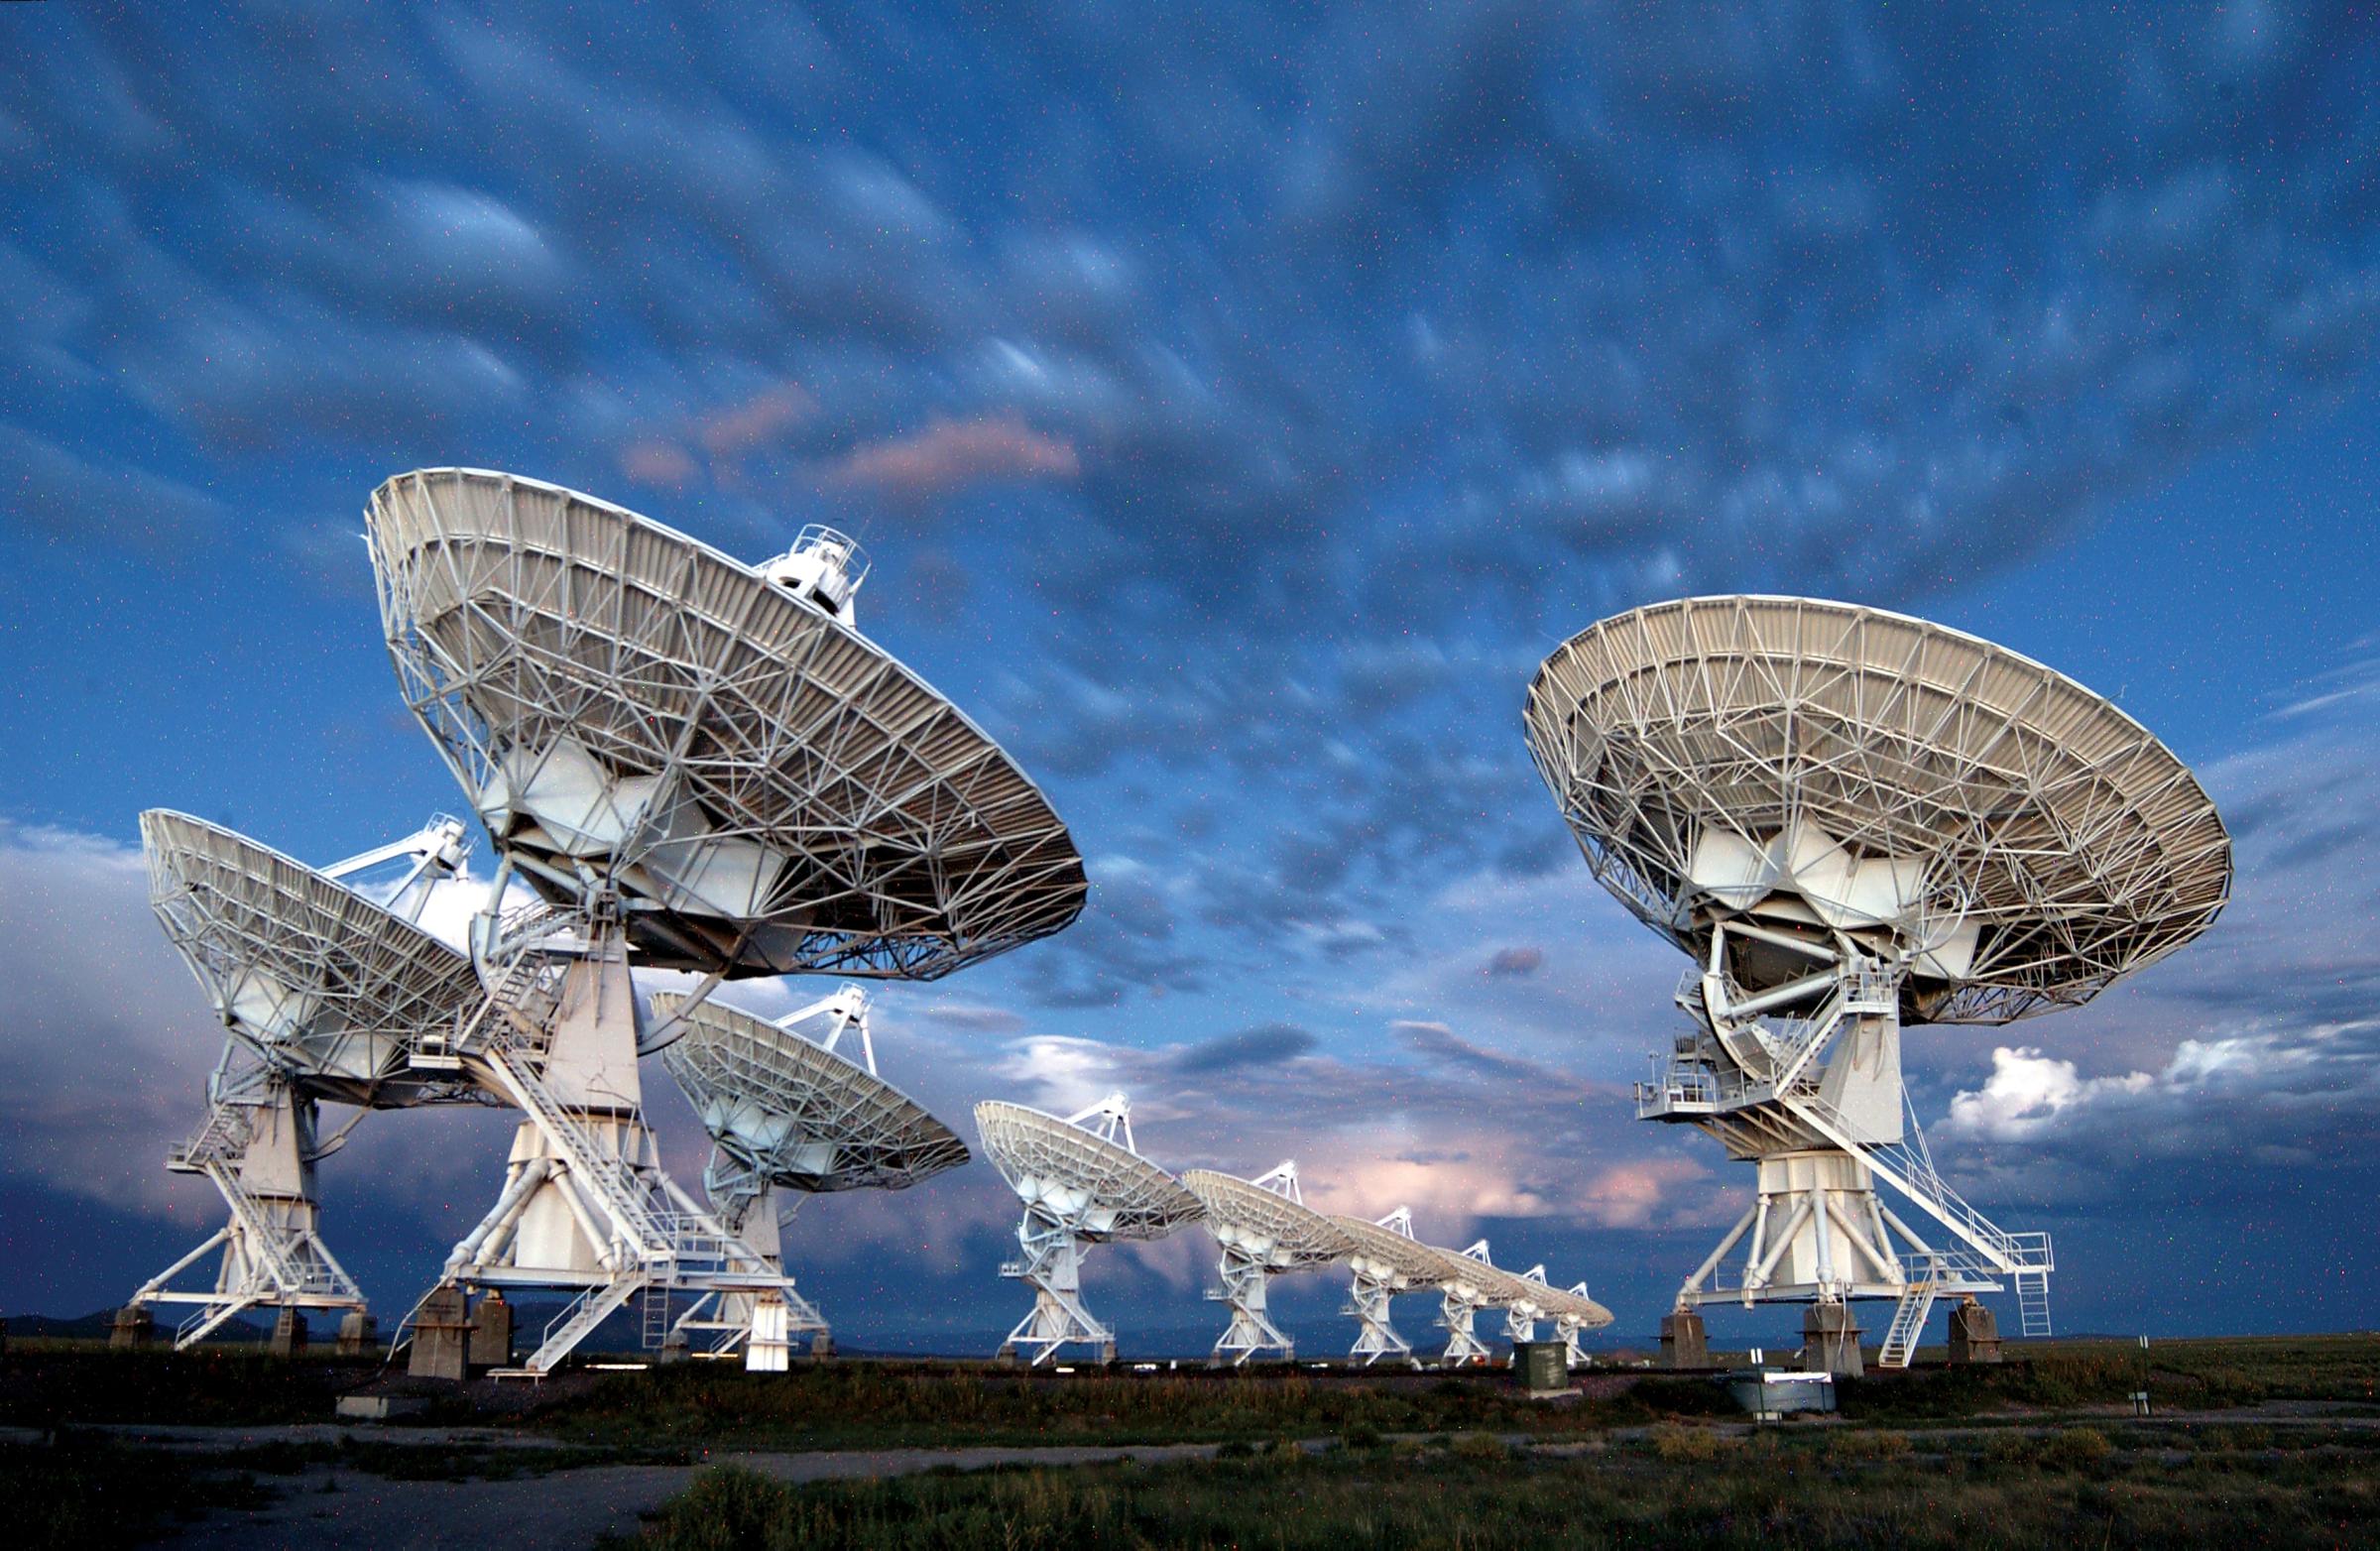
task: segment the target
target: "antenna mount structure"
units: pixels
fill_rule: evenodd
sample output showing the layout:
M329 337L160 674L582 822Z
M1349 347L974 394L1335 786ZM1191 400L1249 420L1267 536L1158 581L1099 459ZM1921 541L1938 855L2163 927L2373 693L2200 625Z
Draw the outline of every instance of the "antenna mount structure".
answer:
M195 1132L167 1155L170 1170L208 1178L229 1209L225 1226L136 1291L128 1306L190 1305L174 1338L178 1350L192 1346L250 1309L278 1309L300 1331L308 1310L343 1314L342 1340L364 1340L369 1318L363 1293L321 1238L315 1165L345 1144L355 1122L324 1137L318 1108L325 1098L367 1110L474 1101L469 1087L413 1073L408 1052L424 1031L439 1026L477 991L467 958L417 925L435 884L460 876L468 849L461 822L439 815L414 834L319 871L204 820L161 808L141 818L153 910L224 1024L228 1037L208 1084L208 1113ZM215 1267L210 1285L177 1285L212 1255Z
M1349 1301L1342 1311L1359 1320L1359 1334L1350 1354L1368 1368L1385 1356L1400 1359L1419 1369L1409 1342L1393 1327L1391 1304L1396 1293L1437 1285L1444 1274L1438 1252L1416 1242L1409 1208L1402 1206L1375 1221L1342 1216L1331 1219L1350 1243L1351 1291Z
M764 1351L821 1323L779 1266L667 1176L643 1112L639 1055L666 1048L721 980L811 972L927 980L1063 928L1080 913L1086 885L1072 841L1040 791L977 726L849 623L849 603L865 563L841 535L808 534L766 573L627 510L545 483L487 470L430 469L388 480L365 513L386 640L405 699L491 832L502 862L471 943L485 998L417 1065L459 1073L524 1112L498 1201L449 1256L439 1288L556 1287L577 1293L519 1372L541 1377L609 1317L639 1298L646 1346L669 1339L675 1295L749 1301L752 1340ZM634 969L689 970L701 981L656 1022L640 1011ZM517 878L537 902L505 909L505 888Z
M1336 1222L1304 1206L1295 1161L1290 1159L1250 1181L1204 1169L1186 1172L1182 1182L1205 1206L1206 1225L1219 1246L1220 1286L1208 1295L1230 1307L1232 1317L1212 1353L1210 1365L1241 1367L1268 1351L1285 1361L1294 1359L1294 1343L1268 1318L1268 1286L1273 1277L1286 1271L1322 1267L1346 1257L1354 1247Z
M683 1020L684 1033L663 1050L662 1060L714 1142L704 1177L707 1197L726 1228L781 1270L783 1224L809 1195L863 1188L901 1189L968 1161L968 1149L947 1128L878 1074L866 989L848 982L825 997L771 1021L713 1000L689 1008L679 993L654 993L652 1005L656 1017ZM672 1332L711 1335L716 1354L744 1343L748 1370L785 1370L790 1348L750 1292L702 1292L673 1323ZM811 1306L784 1298L788 1328L810 1329L813 1354L829 1339L824 1321Z
M1031 1367L1050 1361L1065 1345L1089 1345L1104 1364L1116 1361L1115 1332L1092 1315L1081 1297L1081 1264L1090 1246L1109 1241L1161 1239L1199 1217L1202 1205L1179 1181L1138 1154L1130 1126L1129 1097L1119 1091L1068 1117L1060 1118L1013 1104L986 1100L974 1112L985 1151L1024 1205L1017 1233L1022 1257L1003 1264L1002 1275L1024 1280L1035 1292L1034 1308L1010 1333L999 1354L1005 1361L1023 1354Z
M1639 1119L1696 1126L1757 1170L1756 1202L1680 1287L1671 1326L1699 1350L1699 1307L1712 1302L1802 1302L1813 1359L1841 1373L1861 1371L1853 1300L1894 1301L1879 1361L1906 1366L1934 1301L2016 1287L2026 1334L2048 1334L2049 1235L2003 1231L1961 1197L1936 1169L1901 1083L1902 1030L1926 1022L1995 1023L2078 1005L2200 934L2228 899L2229 836L2197 779L2160 742L2110 703L2041 664L1969 636L1882 611L1801 598L1715 597L1655 605L1593 626L1548 656L1531 687L1524 718L1531 753L1599 882L1694 962L1675 996L1689 1022L1635 1094ZM1915 1223L1884 1205L1879 1181L1912 1206Z

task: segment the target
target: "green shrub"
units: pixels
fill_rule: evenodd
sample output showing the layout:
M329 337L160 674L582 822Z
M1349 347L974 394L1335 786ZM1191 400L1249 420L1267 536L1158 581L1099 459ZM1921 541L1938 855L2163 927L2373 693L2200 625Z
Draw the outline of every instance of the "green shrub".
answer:
M1907 1434L1886 1430L1847 1430L1834 1433L1829 1440L1826 1452L1830 1458L1839 1461L1900 1459L1909 1456L1914 1450Z
M1646 1437L1654 1453L1663 1460L1673 1462L1709 1461L1719 1457L1727 1442L1720 1434L1708 1428L1662 1423L1650 1429Z
M2058 1469L2075 1469L2104 1461L2114 1450L2106 1434L2090 1426L2061 1429L2044 1440L2036 1456L2041 1464Z
M1464 1434L1453 1441L1452 1450L1454 1455L1462 1459L1497 1461L1509 1459L1511 1452L1502 1438L1490 1433L1474 1432Z

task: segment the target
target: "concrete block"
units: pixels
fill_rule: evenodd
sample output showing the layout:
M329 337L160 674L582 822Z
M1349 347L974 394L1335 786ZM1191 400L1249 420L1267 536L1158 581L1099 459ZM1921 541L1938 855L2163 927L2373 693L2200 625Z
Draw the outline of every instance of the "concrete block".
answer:
M302 1312L292 1308L285 1308L278 1312L268 1344L268 1350L271 1356L287 1358L302 1355L306 1349L308 1340L308 1324Z
M1951 1312L1949 1342L1949 1360L1953 1365L1997 1364L2002 1361L2001 1342L1992 1311L1971 1299L1955 1307Z
M1678 1311L1664 1317L1661 1322L1659 1339L1662 1367L1679 1370L1698 1370L1711 1368L1705 1324L1700 1314L1692 1311Z
M462 1382L468 1375L466 1360L471 1327L466 1295L459 1286L445 1283L432 1291L416 1315L408 1368L409 1375Z
M378 1349L377 1320L368 1312L357 1310L342 1316L336 1340L336 1351L343 1357L359 1357L368 1355Z
M469 1367L476 1370L511 1367L515 1313L499 1291L491 1291L481 1297L472 1315L467 1357Z
M1858 1377L1865 1372L1859 1342L1861 1331L1849 1304L1810 1304L1805 1315L1805 1367L1808 1371L1828 1372L1840 1377Z

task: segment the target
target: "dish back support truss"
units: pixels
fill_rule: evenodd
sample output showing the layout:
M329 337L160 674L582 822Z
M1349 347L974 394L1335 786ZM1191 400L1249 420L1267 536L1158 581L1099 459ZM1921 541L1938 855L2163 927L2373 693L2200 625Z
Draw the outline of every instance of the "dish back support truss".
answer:
M621 903L623 925L644 966L745 977L816 972L926 980L1064 928L1081 910L1087 885L1069 833L1030 778L955 706L849 624L856 548L831 530L806 531L790 554L758 570L652 521L569 490L491 471L442 469L398 476L376 490L366 517L387 640L406 699L521 875L550 900L570 903L596 874Z
M460 878L468 848L461 822L440 815L415 833L320 871L222 827L170 810L150 810L141 819L153 911L229 1033L311 1098L388 1109L476 1099L468 1084L414 1068L410 1057L421 1039L443 1031L480 994L469 958L417 924L436 885Z

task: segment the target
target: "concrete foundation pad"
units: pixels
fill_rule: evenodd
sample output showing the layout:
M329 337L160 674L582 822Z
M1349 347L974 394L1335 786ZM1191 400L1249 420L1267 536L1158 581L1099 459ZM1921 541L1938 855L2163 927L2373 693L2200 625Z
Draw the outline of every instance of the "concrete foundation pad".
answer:
M427 1409L428 1402L422 1398L383 1395L346 1395L338 1398L334 1413L341 1419L363 1421L386 1421L422 1412Z

